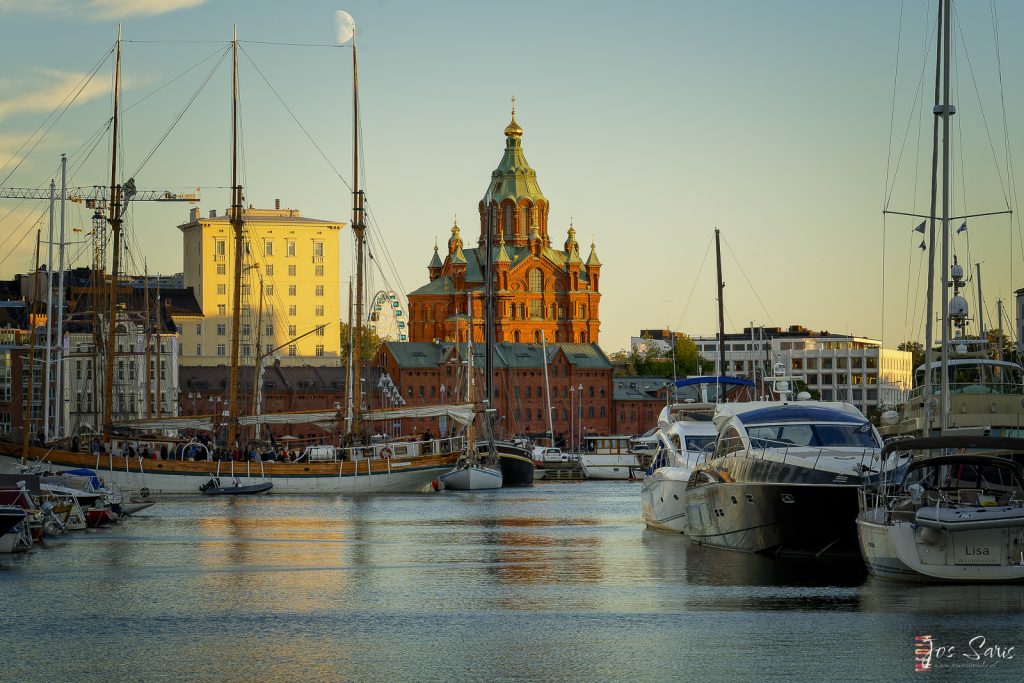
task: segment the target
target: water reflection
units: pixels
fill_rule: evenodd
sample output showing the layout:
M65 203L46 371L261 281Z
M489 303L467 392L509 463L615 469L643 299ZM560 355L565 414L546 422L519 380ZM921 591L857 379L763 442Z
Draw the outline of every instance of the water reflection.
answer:
M354 497L276 495L250 499L169 499L121 527L68 537L60 547L3 562L0 579L0 622L18 624L18 656L5 663L4 680L40 680L36 661L49 661L44 680L76 680L97 661L111 680L167 680L530 679L612 680L628 676L648 680L759 680L784 676L799 680L833 677L890 679L909 669L908 651L916 632L966 639L975 630L1013 645L1024 597L1019 588L914 586L872 580L858 562L824 564L772 559L692 545L685 537L643 530L637 487L625 483L600 486L551 484L520 492ZM699 658L683 644L701 642Z

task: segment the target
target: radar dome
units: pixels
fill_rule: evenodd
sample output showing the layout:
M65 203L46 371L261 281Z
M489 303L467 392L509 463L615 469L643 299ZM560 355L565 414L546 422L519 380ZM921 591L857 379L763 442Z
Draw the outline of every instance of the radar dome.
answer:
M968 316L968 305L966 300L963 296L957 295L950 300L949 311L949 317L952 319L966 319Z

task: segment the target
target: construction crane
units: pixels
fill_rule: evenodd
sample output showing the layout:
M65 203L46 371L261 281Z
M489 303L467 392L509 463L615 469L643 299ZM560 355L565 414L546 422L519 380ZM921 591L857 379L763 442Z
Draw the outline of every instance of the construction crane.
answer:
M84 203L87 208L96 208L106 203L109 199L109 186L95 186L72 187L67 188L67 199L74 203ZM175 193L165 190L139 190L132 196L132 201L199 202L199 197L197 193ZM27 199L50 200L50 190L46 188L39 189L25 188L6 188L0 187L0 199Z
M103 213L107 210L109 198L110 187L94 185L66 188L67 200L77 204L83 204L86 208L95 210L92 220L93 250L92 268L98 272L105 270L108 247L108 225ZM176 193L166 190L135 190L133 178L125 183L122 197L131 201L182 202L195 203L199 202L198 187L196 193ZM52 198L50 188L36 189L32 188L0 187L0 199L27 199L48 201ZM59 194L54 199L60 200Z

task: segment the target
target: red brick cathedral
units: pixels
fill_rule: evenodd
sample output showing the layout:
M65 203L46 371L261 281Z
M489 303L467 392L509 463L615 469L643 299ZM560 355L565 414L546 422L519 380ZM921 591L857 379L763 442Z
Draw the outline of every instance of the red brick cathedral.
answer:
M483 307L486 231L489 223L493 228L495 288L495 339L499 342L540 342L542 332L549 343L597 343L599 331L599 282L601 265L592 242L587 260L582 261L574 227L570 224L562 249L553 248L548 230L549 203L539 188L535 170L528 165L522 147L522 129L516 121L514 107L511 122L505 129L506 146L499 166L493 171L484 199L479 202L480 232L477 248L466 248L457 223L453 226L443 262L435 244L433 257L428 266L430 282L409 294L410 340L415 342L432 340L465 341L471 323L474 341L484 341ZM471 316L468 309L467 294L472 301Z

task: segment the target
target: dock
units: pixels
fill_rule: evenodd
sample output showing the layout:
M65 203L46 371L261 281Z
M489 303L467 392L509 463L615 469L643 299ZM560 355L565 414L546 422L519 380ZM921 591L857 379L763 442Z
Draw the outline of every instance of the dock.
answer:
M587 479L582 466L579 460L562 462L545 463L543 468L545 472L544 481L582 481Z

